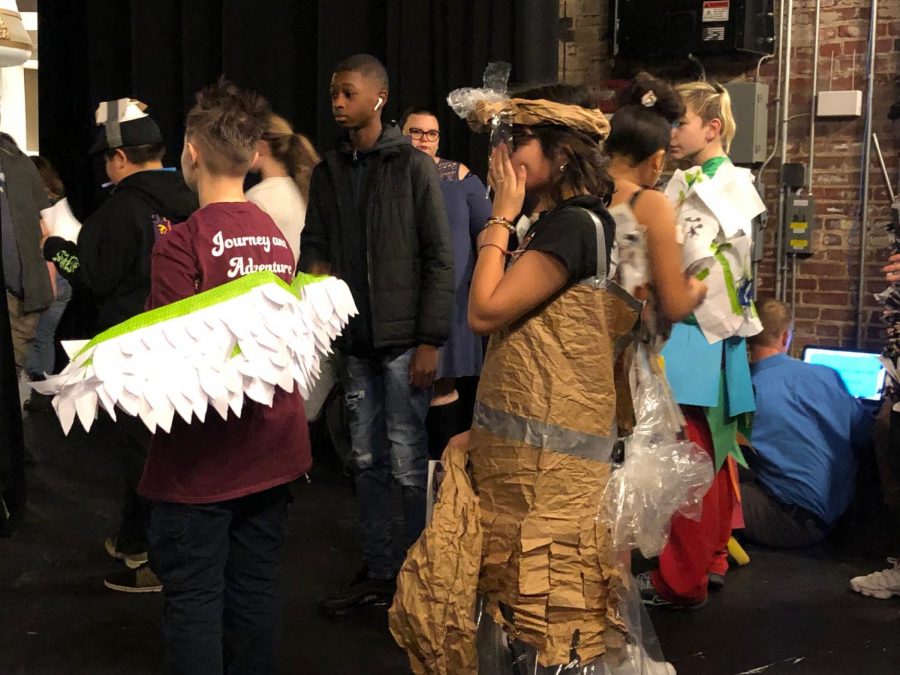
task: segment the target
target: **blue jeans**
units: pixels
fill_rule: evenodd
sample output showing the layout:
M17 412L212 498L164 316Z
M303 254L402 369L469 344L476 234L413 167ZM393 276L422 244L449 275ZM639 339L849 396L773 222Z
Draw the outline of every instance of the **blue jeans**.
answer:
M149 564L163 584L165 603L163 632L166 640L168 672L176 675L273 674L278 671L278 649L280 642L280 599L278 591L277 568L284 537L289 488L284 485L229 501L207 504L152 503L149 540Z
M33 342L30 345L25 368L28 375L33 379L43 379L45 374L53 374L55 366L55 333L68 303L73 295L71 285L61 276L57 275L57 295L52 304L41 313L38 319Z
M425 422L430 403L431 389L414 389L409 382L409 368L415 349L390 352L367 358L347 356L341 372L352 447L350 465L355 473L365 560L370 578L390 579L397 573L392 544L393 480L400 484L405 530L404 552L417 539L424 527L428 452L427 434Z

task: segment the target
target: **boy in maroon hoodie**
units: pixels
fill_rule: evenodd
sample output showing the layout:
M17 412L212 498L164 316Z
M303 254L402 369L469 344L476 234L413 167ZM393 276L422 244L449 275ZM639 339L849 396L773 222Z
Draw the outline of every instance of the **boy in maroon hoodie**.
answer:
M150 563L163 584L166 602L164 620L168 668L171 673L276 673L280 625L277 568L284 535L290 483L309 470L311 459L306 420L300 392L277 389L271 408L245 399L240 418L230 413L225 421L211 410L204 422L175 420L170 433L156 432L138 492L152 501L149 546ZM294 275L294 258L272 219L244 197L243 180L255 157L268 106L262 98L222 81L200 92L187 118L182 167L187 184L198 192L201 208L164 238L153 249L149 309L160 307L229 282L265 264L288 283Z

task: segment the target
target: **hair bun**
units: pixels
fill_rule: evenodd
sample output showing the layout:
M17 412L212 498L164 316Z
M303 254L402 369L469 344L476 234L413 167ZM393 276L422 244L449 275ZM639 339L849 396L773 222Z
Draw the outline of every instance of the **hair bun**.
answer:
M684 114L684 106L681 97L675 90L673 86L642 71L636 74L631 82L619 97L619 106L633 105L641 107L659 115L671 123L679 119Z

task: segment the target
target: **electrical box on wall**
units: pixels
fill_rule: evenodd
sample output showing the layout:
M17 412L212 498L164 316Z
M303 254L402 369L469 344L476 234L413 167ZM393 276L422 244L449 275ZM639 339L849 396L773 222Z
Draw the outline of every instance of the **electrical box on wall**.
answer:
M736 132L729 151L730 159L736 164L752 164L764 162L768 151L768 113L769 85L755 82L734 82L724 85L731 99L733 113L736 125Z
M774 39L774 23L773 0L612 0L610 11L613 55L645 60L657 57L685 56L689 53L697 55L731 55L739 53L764 54L772 52Z
M818 91L816 113L817 117L859 117L862 113L862 90L850 90L848 91Z
M786 254L806 257L812 255L812 237L815 225L814 218L814 201L811 195L801 196L790 196L785 215L785 233Z

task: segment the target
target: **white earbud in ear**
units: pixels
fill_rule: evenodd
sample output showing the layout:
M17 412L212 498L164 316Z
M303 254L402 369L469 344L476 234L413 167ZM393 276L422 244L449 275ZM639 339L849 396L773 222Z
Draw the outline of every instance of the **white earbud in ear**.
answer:
M380 108L384 101L383 97L378 97L378 100L376 104L372 110L376 111Z

